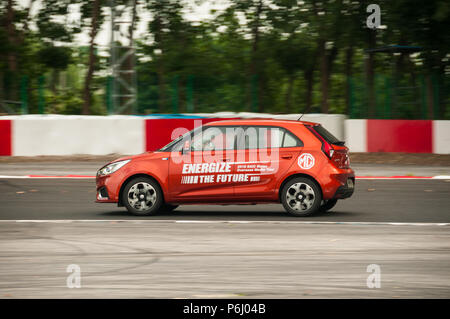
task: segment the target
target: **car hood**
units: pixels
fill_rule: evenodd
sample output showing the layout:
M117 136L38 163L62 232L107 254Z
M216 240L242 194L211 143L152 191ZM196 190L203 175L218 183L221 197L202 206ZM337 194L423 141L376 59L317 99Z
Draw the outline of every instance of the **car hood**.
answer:
M122 157L114 160L105 165L105 166L110 164L113 163L125 160L131 160L144 158L147 159L152 159L158 153L151 151L153 152L148 152L136 155Z

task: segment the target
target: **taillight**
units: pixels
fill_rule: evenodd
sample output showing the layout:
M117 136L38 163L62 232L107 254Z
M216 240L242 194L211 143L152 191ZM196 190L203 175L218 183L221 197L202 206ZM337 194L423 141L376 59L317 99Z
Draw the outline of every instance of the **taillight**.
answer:
M334 149L331 144L326 141L323 137L314 130L314 127L306 125L305 125L322 143L322 150L328 158L332 159L334 153Z
M333 147L327 142L325 141L322 146L322 151L331 159L333 157L334 151Z
M334 161L339 168L345 169L349 168L350 163L349 162L349 157L347 151L348 150L335 150L332 160L333 161Z

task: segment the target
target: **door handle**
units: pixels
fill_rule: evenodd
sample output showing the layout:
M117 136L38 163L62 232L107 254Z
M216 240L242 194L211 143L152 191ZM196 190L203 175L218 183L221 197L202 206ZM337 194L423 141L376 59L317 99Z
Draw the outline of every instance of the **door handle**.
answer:
M284 159L291 159L292 157L292 155L281 155L281 158Z

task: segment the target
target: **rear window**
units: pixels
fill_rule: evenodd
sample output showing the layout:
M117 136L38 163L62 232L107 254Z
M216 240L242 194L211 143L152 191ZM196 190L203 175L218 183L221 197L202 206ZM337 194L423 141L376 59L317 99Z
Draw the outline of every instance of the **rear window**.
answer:
M331 144L342 145L344 144L344 142L339 140L331 133L322 126L320 125L318 125L313 127L313 129L327 142Z

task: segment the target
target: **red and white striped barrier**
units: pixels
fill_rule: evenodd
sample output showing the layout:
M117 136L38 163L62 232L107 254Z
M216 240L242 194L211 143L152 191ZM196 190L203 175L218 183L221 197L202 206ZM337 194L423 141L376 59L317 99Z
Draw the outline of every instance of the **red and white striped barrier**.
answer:
M252 117L269 118L296 119L302 114L278 115L251 113L228 113L186 115L185 117L175 118L131 116L88 116L40 115L8 116L0 117L0 156L49 156L82 155L137 154L158 149L165 145L175 138L196 126L210 122L230 118L247 118ZM343 122L346 116L340 115L331 115L309 114L302 119L320 122L324 124L331 132L340 138L344 137ZM176 128L182 128L183 131L175 132Z
M0 117L0 156L11 156L12 154L12 120L6 119L1 119Z
M0 117L0 156L78 155L137 154L158 149L177 136L173 136L174 129L179 128L191 129L198 125L213 121L229 118L244 118L253 117L287 119L297 119L301 114L276 115L252 113L228 113L194 114L206 118L148 118L137 116L78 116L44 115L8 116ZM319 122L340 139L344 139L351 152L394 152L450 154L450 121L410 120L347 120L345 115L315 114L307 114L301 120Z
M390 152L421 153L450 154L450 121L414 120L367 120L364 119L360 120L345 120L346 143L352 152Z

